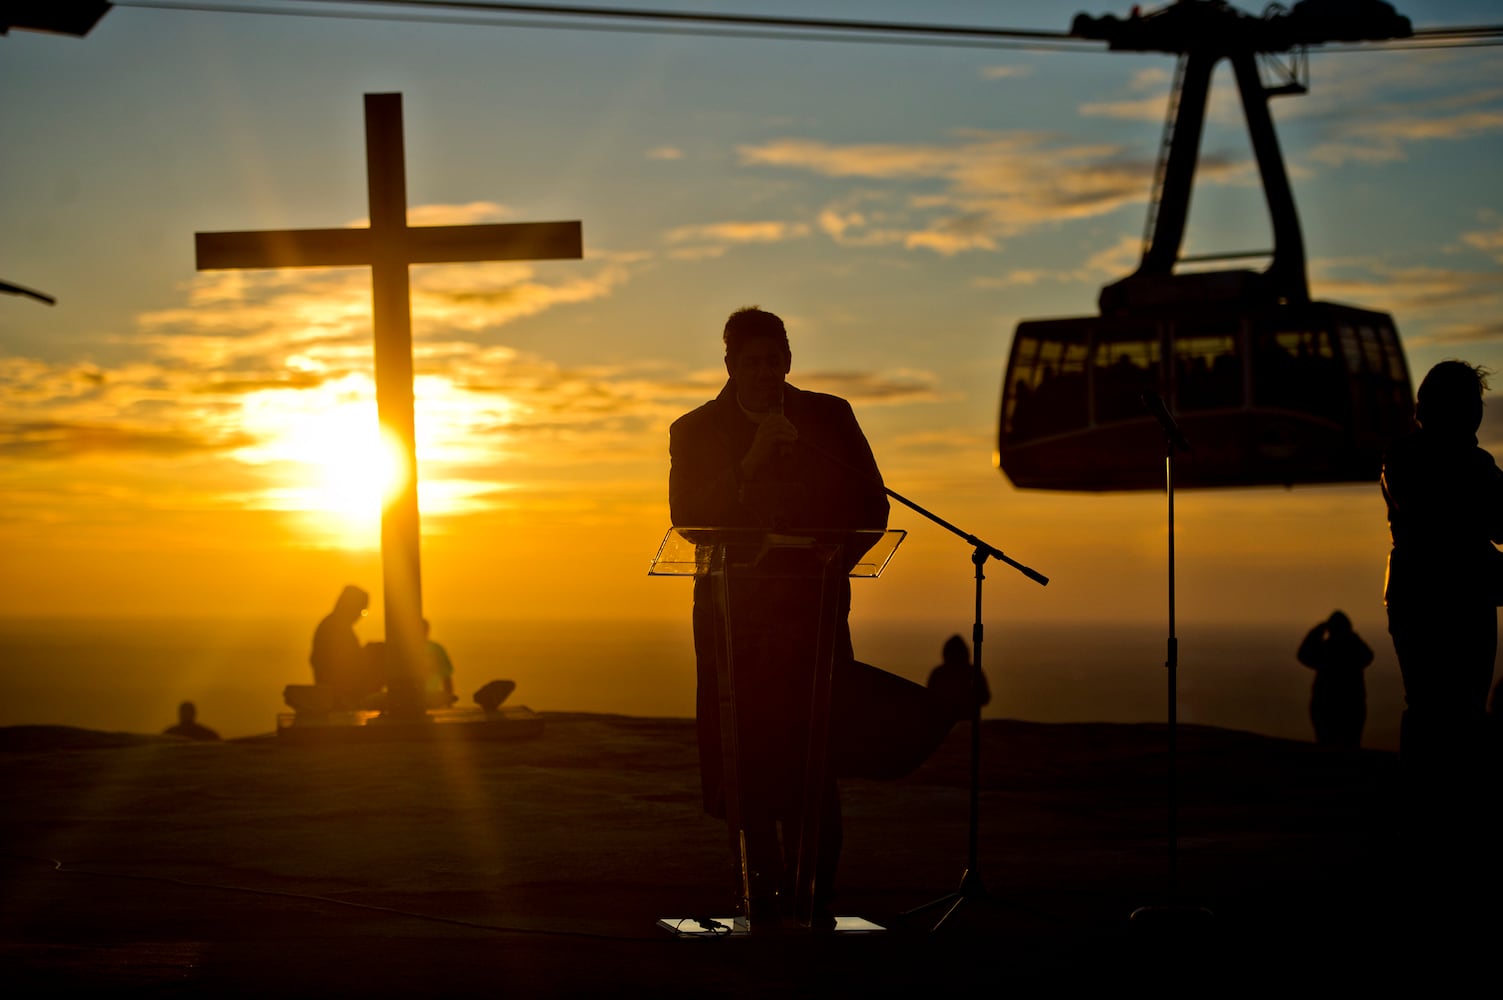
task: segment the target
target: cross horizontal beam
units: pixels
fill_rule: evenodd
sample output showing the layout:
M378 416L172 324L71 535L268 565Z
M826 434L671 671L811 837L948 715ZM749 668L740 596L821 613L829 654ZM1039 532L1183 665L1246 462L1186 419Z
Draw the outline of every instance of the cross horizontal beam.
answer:
M534 259L578 259L582 257L582 227L578 221L440 226L404 227L394 232L360 228L195 233L197 269L229 269L352 266L370 265L381 259L413 264L450 263Z

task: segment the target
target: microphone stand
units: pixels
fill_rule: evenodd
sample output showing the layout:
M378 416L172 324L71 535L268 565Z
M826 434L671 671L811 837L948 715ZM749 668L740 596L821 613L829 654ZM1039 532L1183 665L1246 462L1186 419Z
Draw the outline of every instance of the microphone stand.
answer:
M949 522L885 485L879 478L799 439L796 445L833 464L962 539L972 546L975 584L972 638L972 663L978 677L981 671L983 643L982 600L983 568L988 559L995 559L1012 567L1043 587L1050 581L1045 575L1010 558L1001 551ZM981 706L979 700L973 699L970 727L970 776L967 863L958 888L952 892L901 914L905 919L928 910L947 905L947 909L929 930L936 932L965 901L987 895L978 870L981 733Z
M1168 903L1163 905L1146 905L1133 910L1129 918L1131 923L1144 926L1187 926L1196 924L1214 914L1203 907L1185 906L1178 904L1179 892L1177 856L1177 689L1178 647L1176 633L1174 474L1176 452L1192 450L1159 393L1150 391L1141 394L1140 401L1159 423L1164 436L1168 529L1168 632L1166 656L1168 704L1167 708L1168 830Z
M964 902L985 897L986 891L979 873L979 808L981 741L981 705L979 699L973 698L970 726L970 770L967 862L957 890L904 912L901 916L905 919L945 905L945 911L930 928L931 933L939 930ZM982 587L984 578L983 567L988 559L995 559L1012 567L1041 586L1048 585L1048 577L1010 558L999 550L936 515L884 485L884 493L961 538L973 547L971 560L974 565L974 613L972 633L972 662L977 676L981 674L983 658Z

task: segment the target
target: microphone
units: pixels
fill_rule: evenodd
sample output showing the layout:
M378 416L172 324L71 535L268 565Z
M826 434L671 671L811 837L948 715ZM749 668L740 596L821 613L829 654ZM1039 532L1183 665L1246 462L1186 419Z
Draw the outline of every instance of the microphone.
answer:
M769 407L769 413L784 416L784 389L780 386ZM778 457L785 461L792 457L793 449L793 443L783 443L778 446Z
M1174 417L1168 410L1161 396L1155 391L1150 390L1141 394L1140 401L1145 409L1158 421L1168 442L1179 451L1189 452L1191 448Z

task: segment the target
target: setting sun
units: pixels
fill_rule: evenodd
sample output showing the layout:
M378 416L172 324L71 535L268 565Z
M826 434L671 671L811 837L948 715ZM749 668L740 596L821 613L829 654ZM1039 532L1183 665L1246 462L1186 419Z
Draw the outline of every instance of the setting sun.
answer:
M255 391L239 401L238 428L256 442L235 452L235 458L256 470L267 485L244 500L245 506L289 512L314 544L365 550L379 549L381 508L400 490L401 445L379 425L373 382L366 373L351 373L310 388L278 388ZM483 433L516 418L517 405L501 395L468 393L445 377L425 376L417 378L417 438L422 512L425 518L477 511L496 505L496 496L510 488L487 474L488 468L511 452L494 434ZM319 367L306 359L297 359L294 368Z
M239 460L263 468L274 481L261 496L261 506L313 515L321 534L331 534L341 547L373 547L379 544L380 508L400 489L400 447L378 424L373 385L367 375L351 374L313 390L265 390L248 395L243 402L241 426L259 442L237 453Z

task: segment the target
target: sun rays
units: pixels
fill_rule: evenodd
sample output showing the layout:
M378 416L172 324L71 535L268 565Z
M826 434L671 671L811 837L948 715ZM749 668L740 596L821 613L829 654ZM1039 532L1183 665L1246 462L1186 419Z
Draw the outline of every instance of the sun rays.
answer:
M236 460L261 470L267 483L250 501L250 505L289 512L315 543L351 549L373 549L379 546L381 510L402 488L400 445L378 422L373 381L367 373L349 373L310 389L269 388L246 394L240 402L239 425L256 442L232 453ZM513 407L503 396L469 394L444 377L429 376L418 379L417 445L423 514L441 516L479 509L488 497L507 488L484 474L504 456L503 435L497 432Z

